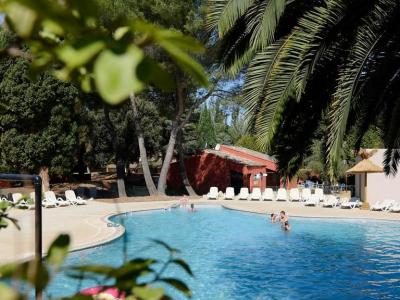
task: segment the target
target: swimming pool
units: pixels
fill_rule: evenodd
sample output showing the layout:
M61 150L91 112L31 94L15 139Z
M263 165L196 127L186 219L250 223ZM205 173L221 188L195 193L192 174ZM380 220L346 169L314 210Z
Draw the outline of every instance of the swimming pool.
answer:
M181 250L181 255L190 265L196 277L191 279L176 269L170 269L170 275L183 279L193 290L193 299L376 299L400 299L400 223L392 222L357 220L291 218L292 231L288 233L283 232L278 224L271 224L266 216L233 211L218 207L203 207L192 213L179 209L168 211L156 211L140 212L114 217L114 222L123 217L127 232L129 257L148 257L163 258L168 253L151 243L150 239L160 239ZM66 264L93 263L117 265L122 262L122 238L111 243L94 248L72 253ZM56 278L50 289L51 296L69 295L77 289L77 282L62 275ZM82 287L94 286L95 282L85 281ZM171 295L178 299L186 299L177 292Z

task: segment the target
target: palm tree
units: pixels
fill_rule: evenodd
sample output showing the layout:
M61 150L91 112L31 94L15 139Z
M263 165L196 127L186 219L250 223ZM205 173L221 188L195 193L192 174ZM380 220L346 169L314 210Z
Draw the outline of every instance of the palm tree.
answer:
M292 176L300 166L310 146L313 135L321 121L327 122L325 139L327 162L331 176L339 163L343 140L349 128L357 127L358 145L371 124L383 117L382 128L386 148L385 173L396 173L400 155L400 29L398 22L400 15L400 2L395 0L209 0L208 26L212 37L217 37L220 50L220 60L225 71L234 77L245 68L246 78L243 93L250 127L258 137L258 141L263 148L276 153L282 173Z

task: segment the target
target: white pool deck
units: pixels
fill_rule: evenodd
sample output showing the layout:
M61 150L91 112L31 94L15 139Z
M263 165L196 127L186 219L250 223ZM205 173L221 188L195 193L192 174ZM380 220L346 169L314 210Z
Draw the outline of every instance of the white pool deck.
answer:
M124 231L123 226L115 227L109 226L107 217L120 213L157 209L162 209L178 202L176 198L170 197L161 201L157 201L149 197L143 197L139 200L134 198L123 199L117 206L114 201L89 201L88 205L80 206L62 207L50 209L43 209L43 248L47 249L53 239L61 233L69 233L72 239L71 250L76 250L89 247L108 242L122 235ZM400 213L378 212L356 209L349 209L314 207L305 207L302 203L282 202L268 202L237 200L215 200L191 199L196 205L205 204L221 205L230 209L263 214L285 210L289 216L332 218L359 218L375 220L387 220L400 221ZM8 262L32 257L34 249L34 211L15 210L10 214L18 220L23 230L19 231L12 225L0 231L0 263Z

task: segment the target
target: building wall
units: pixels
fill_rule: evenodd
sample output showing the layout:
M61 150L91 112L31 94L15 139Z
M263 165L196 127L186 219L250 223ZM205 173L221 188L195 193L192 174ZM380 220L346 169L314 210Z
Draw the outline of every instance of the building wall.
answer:
M394 176L387 176L383 173L368 173L367 176L367 198L370 205L374 204L375 202L380 201L387 199L400 200L400 175ZM380 149L369 159L378 165L383 166L384 155L385 149ZM356 195L360 189L364 183L363 175L356 175Z
M254 178L257 173L266 173L267 169L264 167L257 167L245 166L241 164L225 158L217 156L211 153L204 152L200 155L188 157L185 161L186 170L190 182L195 191L199 194L206 194L211 186L216 186L220 191L225 191L227 186L231 186L231 171L234 171L243 174L243 186L248 187L251 192L254 186L255 188ZM177 189L183 189L182 181L179 170L179 165L176 161L171 164L167 179L167 186ZM264 190L266 186L267 177L261 177L261 179L256 186Z
M188 157L185 161L185 165L187 170L187 174L190 182L195 191L199 194L206 194L211 186L215 186L224 191L226 187L230 185L230 170L233 169L238 172L242 172L242 166L229 165L229 161L215 155L208 153L204 153L200 155ZM176 162L171 164L167 180L167 185L176 188L183 188L178 163Z

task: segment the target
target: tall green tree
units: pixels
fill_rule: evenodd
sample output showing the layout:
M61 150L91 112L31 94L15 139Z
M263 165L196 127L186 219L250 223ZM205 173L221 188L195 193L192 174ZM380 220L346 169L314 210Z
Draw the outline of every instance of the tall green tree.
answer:
M247 1L209 0L209 27L219 40L221 61L225 70L233 76L246 68L246 80L243 92L250 122L257 135L259 143L266 149L272 149L276 143L284 142L295 146L279 147L277 154L281 170L292 176L302 163L307 149L310 145L314 134L325 113L328 120L326 131L326 155L331 177L339 161L344 139L349 129L356 125L358 146L371 124L375 124L380 115L384 118L382 129L386 150L385 173L396 173L400 155L400 88L400 30L396 24L400 15L399 2L395 0L323 0L303 1L275 0Z
M196 130L198 137L198 143L199 147L203 149L208 147L211 148L215 146L217 142L213 120L212 120L210 111L209 110L205 104L201 111L198 123Z
M0 113L0 157L3 168L11 172L37 172L41 175L43 182L43 190L49 190L49 176L62 176L69 175L77 163L77 156L80 149L79 135L80 131L79 126L80 110L79 91L71 85L60 82L48 73L41 74L33 83L29 77L29 63L21 58L3 58L0 62L0 102L2 106Z

